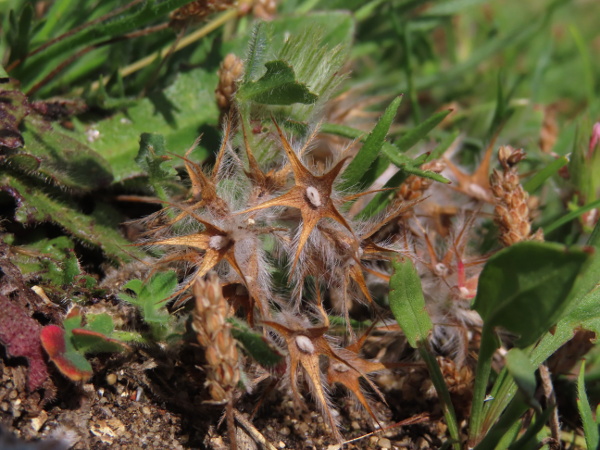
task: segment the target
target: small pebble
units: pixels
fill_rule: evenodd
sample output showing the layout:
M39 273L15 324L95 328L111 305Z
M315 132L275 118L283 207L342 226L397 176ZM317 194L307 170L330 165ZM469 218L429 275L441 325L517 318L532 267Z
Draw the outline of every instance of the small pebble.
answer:
M377 443L380 448L385 449L391 449L392 447L391 441L389 439L385 438L380 438Z
M108 385L113 385L117 382L117 378L116 374L112 373L111 373L106 376L106 381Z
M144 406L143 408L142 406L142 413L145 415L151 415L152 411L151 410L148 406Z
M351 428L354 430L359 430L361 428L360 424L356 421L352 421L351 424Z
M290 433L291 432L289 428L287 427L282 427L279 433L284 436L288 436Z

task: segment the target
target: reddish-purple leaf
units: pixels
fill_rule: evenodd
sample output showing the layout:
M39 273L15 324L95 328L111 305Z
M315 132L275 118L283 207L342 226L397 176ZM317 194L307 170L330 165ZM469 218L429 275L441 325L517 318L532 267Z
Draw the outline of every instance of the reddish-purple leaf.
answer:
M29 391L33 391L39 388L48 378L49 374L40 343L40 325L26 313L27 312L11 299L3 295L0 295L0 309L2 312L0 315L0 341L6 346L7 352L10 356L17 357L25 357L29 363L28 378L28 387Z

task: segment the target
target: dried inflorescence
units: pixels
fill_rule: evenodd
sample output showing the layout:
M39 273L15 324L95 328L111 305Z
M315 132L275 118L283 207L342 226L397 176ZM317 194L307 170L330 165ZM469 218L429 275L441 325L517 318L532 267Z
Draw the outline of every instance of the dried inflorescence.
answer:
M198 342L205 350L207 380L205 384L213 401L219 403L224 403L230 400L233 392L240 380L239 357L236 345L231 333L231 324L227 322L230 308L222 293L222 288L217 276L213 273L205 280L201 279L195 282L193 289L195 304L192 326L196 333Z
M526 157L523 150L513 148L509 146L501 146L498 153L498 158L503 170L494 170L490 178L490 184L495 200L495 219L500 231L500 240L506 247L525 240L531 240L544 241L542 229L531 235L531 228L530 211L528 201L529 197L521 185L519 175L516 169L516 164Z
M233 97L237 89L237 81L243 75L244 68L242 60L234 54L231 53L226 55L219 68L218 72L219 82L215 91L215 95L218 106L222 113L228 112L232 103Z

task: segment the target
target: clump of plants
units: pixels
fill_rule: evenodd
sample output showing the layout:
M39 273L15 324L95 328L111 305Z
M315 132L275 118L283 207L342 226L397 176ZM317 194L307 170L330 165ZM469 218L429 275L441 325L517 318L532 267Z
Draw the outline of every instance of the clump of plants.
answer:
M453 17L452 4L419 12L406 5L390 5L375 13L377 2L354 8L354 16L343 10L277 17L270 2L157 2L152 9L130 5L117 12L106 11L81 34L82 48L52 71L36 75L29 64L44 62L72 40L68 30L45 48L39 32L48 36L57 11L51 8L41 31L31 31L32 12L27 6L7 20L18 37L11 40L6 70L27 88L8 80L3 93L0 189L17 203L3 244L15 260L1 267L5 277L18 273L19 285L0 293L11 314L0 321L0 338L11 356L24 356L36 371L30 390L36 390L49 378L40 348L63 376L80 383L93 377L90 355L142 351L154 358L174 357L180 348L200 349L202 403L224 408L230 447L237 446L236 428L240 426L264 445L265 438L241 412L249 391L261 393L266 384L289 394L298 408L319 409L335 444L341 447L350 433L343 427L335 387L349 392L371 421L361 436L443 419L445 425L431 440L431 444L459 449L558 447L567 439L561 434L553 375L573 370L600 332L598 286L600 278L597 165L599 127L586 118L559 144L547 111L538 151L524 146L517 133L506 132L520 105L513 99L516 88L497 76L485 126L477 128L477 141L460 133L466 105L456 104L433 108L424 120L418 91L445 85L441 70L425 81L414 78L416 59L428 59L426 25ZM198 67L177 75L178 52L189 29L218 11L225 11L210 26L237 20L238 34L222 47L213 72ZM366 59L371 47L353 43L354 35L387 48L388 33L401 43L404 87L365 94L371 88L352 84L352 78L389 85L389 79L379 71L373 80L356 64L354 74L347 68L354 51ZM93 51L117 52L121 41L144 36L148 49L156 50L162 33L172 33L173 44L158 51L155 64L146 58L128 67L111 66L112 76L95 80ZM598 419L587 397L582 363L577 383L579 416L588 449L598 445ZM44 328L31 319L33 304L17 289L29 282L46 303ZM511 41L504 36L446 74L451 80ZM80 263L74 242L101 252L105 266L91 270ZM46 222L57 224L66 236L26 236L22 229ZM55 103L31 97L60 94L77 97L82 103L60 102L62 122L48 112ZM133 243L116 232L124 203L144 211L125 224ZM58 73L87 80L81 91L69 93L59 81ZM379 35L363 30L387 13L392 13ZM13 325L25 316L31 339L20 338ZM118 311L127 307L136 311L124 327ZM98 301L111 302L108 311L85 311ZM79 304L63 312L53 307L65 299ZM547 184L561 192L562 199L549 198ZM147 66L136 80L126 83L122 79ZM212 131L198 138L199 123ZM61 152L64 145L73 151L73 159ZM154 88L176 77L168 89ZM576 356L568 345L582 343ZM168 22L159 20L166 11L172 11ZM110 276L108 263L121 268ZM132 92L149 96L135 101ZM132 29L155 24L138 33Z

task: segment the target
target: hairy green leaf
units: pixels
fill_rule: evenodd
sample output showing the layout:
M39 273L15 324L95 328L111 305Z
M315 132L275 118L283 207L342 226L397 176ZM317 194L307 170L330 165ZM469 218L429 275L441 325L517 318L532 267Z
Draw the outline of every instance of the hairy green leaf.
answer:
M317 101L318 96L310 91L305 84L300 83L296 80L296 76L292 67L284 61L278 60L265 63L267 71L259 80L245 83L238 90L237 97L239 101L253 101L257 103L275 105L290 105L294 103L311 104Z
M396 320L402 329L409 343L413 348L417 348L418 343L426 340L433 327L431 320L428 313L425 308L425 303L419 275L414 265L410 259L403 257L392 262L393 270L393 274L390 281L390 292L389 296L390 306Z
M233 325L231 332L234 338L240 342L247 353L255 360L264 367L271 367L276 365L283 361L283 357L277 349L273 345L268 342L262 334L254 331L243 322L234 318L229 320Z
M403 97L396 97L388 107L365 141L362 147L344 171L343 176L344 181L339 188L343 190L351 187L362 181L364 184L364 176L370 167L377 158L385 141L386 136L393 121L401 101Z

